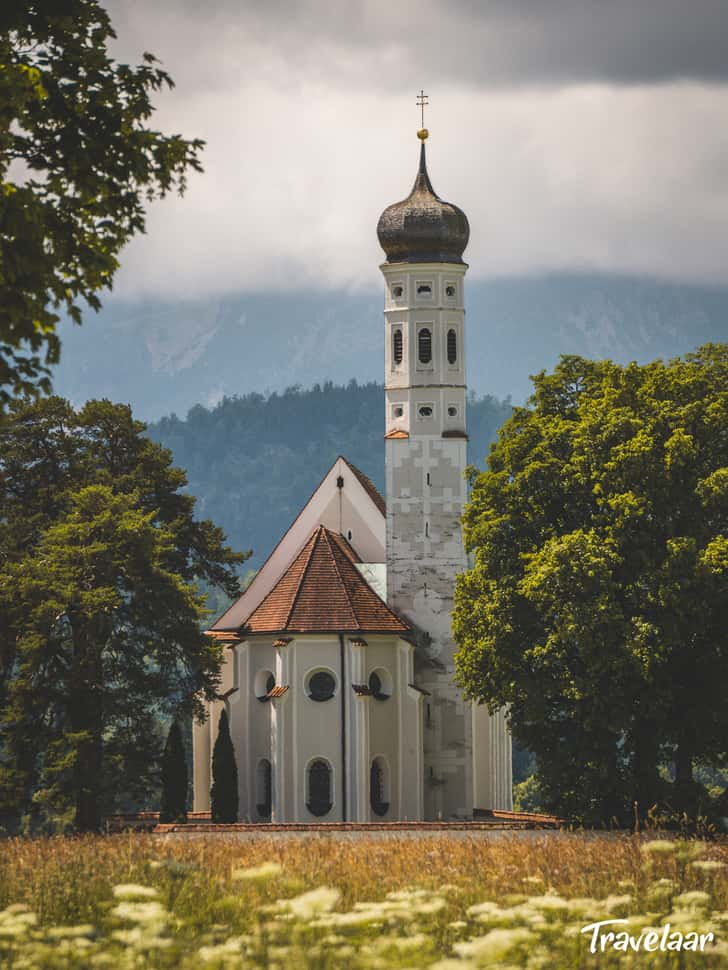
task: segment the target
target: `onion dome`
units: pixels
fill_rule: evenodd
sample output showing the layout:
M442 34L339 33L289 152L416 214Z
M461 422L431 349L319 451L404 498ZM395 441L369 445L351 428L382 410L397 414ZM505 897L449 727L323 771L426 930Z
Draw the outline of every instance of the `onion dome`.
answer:
M377 228L378 238L389 263L410 262L463 263L462 255L469 241L469 225L466 215L460 208L439 198L434 191L426 167L425 142L428 132L424 129L417 133L422 142L419 169L410 195L404 200L387 207L380 217Z

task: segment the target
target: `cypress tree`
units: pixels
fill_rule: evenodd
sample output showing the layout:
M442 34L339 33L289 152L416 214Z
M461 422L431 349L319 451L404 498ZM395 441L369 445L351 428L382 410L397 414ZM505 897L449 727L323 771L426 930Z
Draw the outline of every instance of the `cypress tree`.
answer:
M213 822L232 823L237 821L238 813L238 777L234 750L230 734L227 713L223 710L220 716L217 736L213 750L212 767L213 784L211 790L211 814Z
M185 753L181 730L176 719L170 727L162 758L162 792L160 812L160 822L171 822L186 821L188 777Z

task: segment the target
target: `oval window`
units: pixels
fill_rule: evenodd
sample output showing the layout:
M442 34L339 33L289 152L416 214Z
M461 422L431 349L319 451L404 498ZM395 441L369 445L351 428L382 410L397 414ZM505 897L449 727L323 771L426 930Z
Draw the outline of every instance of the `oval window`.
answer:
M455 286L451 285L447 285L446 288L446 296L449 298L454 298L455 294Z
M418 355L420 363L427 364L431 362L432 358L432 339L431 330L424 328L418 332Z
M310 676L308 680L307 692L309 697L313 700L319 702L327 701L334 696L336 688L336 682L334 677L329 671L317 671Z
M420 417L427 418L432 416L433 412L433 408L428 405L422 405L418 410Z
M400 285L394 285L392 288L392 293L394 298L401 298L403 294L403 287Z
M448 416L451 417L456 417L458 412L457 407L453 406L449 406L448 409Z

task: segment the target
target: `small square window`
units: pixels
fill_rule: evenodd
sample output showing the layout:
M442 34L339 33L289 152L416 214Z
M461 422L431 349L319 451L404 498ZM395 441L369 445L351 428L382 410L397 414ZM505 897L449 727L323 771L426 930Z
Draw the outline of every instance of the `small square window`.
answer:
M398 283L392 284L391 291L393 298L400 299L403 295L403 285Z
M402 405L395 405L392 410L393 416L395 419L402 418L404 413L404 409Z
M445 288L445 292L448 299L454 299L456 295L456 288L454 284L447 284Z

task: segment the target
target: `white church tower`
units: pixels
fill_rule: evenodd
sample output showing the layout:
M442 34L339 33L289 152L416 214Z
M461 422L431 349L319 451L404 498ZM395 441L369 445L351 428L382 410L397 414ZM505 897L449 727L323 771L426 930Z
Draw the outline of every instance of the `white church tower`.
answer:
M384 210L376 230L387 259L381 267L385 280L386 520L387 602L410 622L417 632L415 671L417 683L427 691L424 707L424 819L469 818L476 809L512 809L510 738L501 712L491 718L485 709L467 703L454 682L454 649L451 628L455 576L467 567L459 521L468 495L464 471L467 464L464 279L467 267L462 257L470 236L465 212L435 195L426 167L425 142L429 133L423 128L417 133L421 141L419 169L410 196Z

